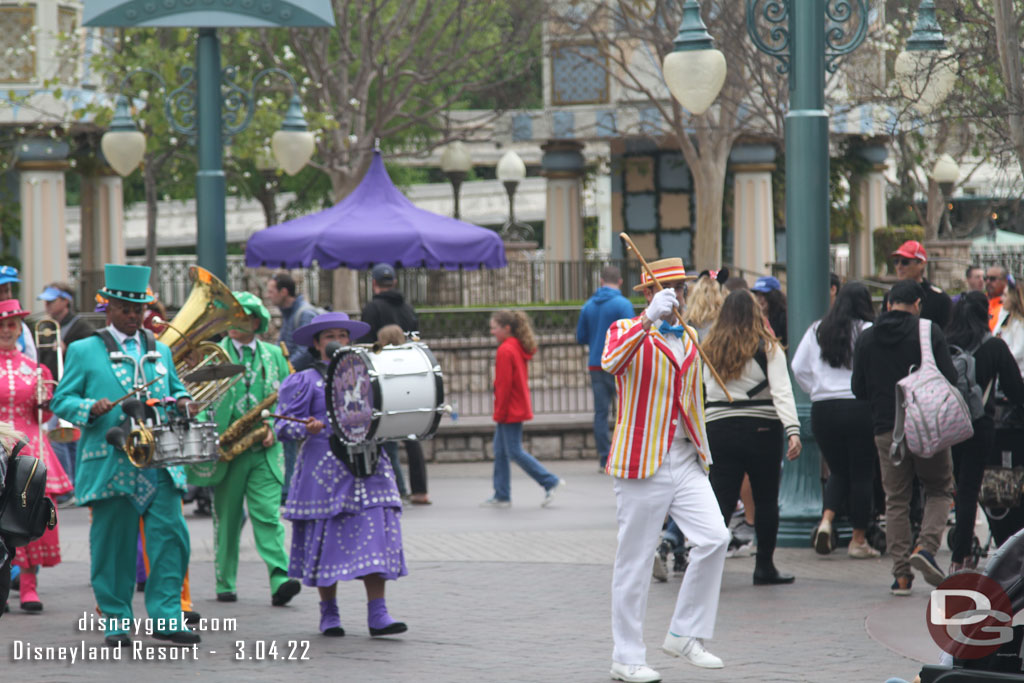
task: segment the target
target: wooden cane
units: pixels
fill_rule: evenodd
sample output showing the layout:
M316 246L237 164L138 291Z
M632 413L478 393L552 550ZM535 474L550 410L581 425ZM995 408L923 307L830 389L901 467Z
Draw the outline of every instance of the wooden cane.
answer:
M112 407L116 406L125 400L131 397L147 388L162 378L162 376L158 376L141 387L135 389L121 397L112 403Z
M734 402L732 397L718 373L707 357L694 333L684 320L679 308L674 307L673 311L679 324L681 325L696 348L704 363L725 394L729 402ZM626 245L635 255L653 283L656 292L664 289L629 236L623 232L619 234Z

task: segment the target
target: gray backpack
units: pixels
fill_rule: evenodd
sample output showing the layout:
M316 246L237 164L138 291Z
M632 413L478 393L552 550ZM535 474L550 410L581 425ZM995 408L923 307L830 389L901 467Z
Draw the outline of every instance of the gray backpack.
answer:
M964 349L952 344L949 347L953 363L957 373L956 385L968 407L972 422L978 419L984 415L984 411L992 385L991 380L984 391L977 382L976 373L976 360L974 355L983 343L992 337L987 332L978 344L968 349Z

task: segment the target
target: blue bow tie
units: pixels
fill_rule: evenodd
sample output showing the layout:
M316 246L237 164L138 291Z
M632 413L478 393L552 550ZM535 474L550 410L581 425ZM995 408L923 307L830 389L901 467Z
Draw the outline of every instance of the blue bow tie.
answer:
M659 328L662 335L666 336L669 334L673 334L681 339L685 333L684 327L680 325L673 326L663 321Z

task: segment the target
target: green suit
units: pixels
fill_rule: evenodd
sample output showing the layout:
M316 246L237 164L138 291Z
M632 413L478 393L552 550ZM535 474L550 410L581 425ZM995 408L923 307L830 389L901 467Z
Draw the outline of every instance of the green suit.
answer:
M284 462L282 445L276 441L267 449L259 442L231 460L187 466L189 483L214 487L213 519L215 535L217 593L235 592L243 514L243 498L247 504L257 550L267 566L272 594L287 580L288 557L285 548L285 531L280 515ZM266 397L276 391L289 370L282 352L276 345L256 341L257 353L241 358L232 340L227 337L219 343L234 362L246 365L245 375L218 402L213 413L220 434Z
M78 502L92 507L92 523L90 529L91 581L97 603L105 617L132 617L137 540L140 515L146 522L146 548L152 572L146 586L145 601L149 617L169 619L180 615L180 592L190 553L188 530L182 512L180 489L186 488L183 468L137 469L123 452L106 443L107 430L122 423L125 417L120 405L95 418L89 411L98 398L117 399L133 389L134 364L127 360L112 360L101 338L94 335L70 344L67 351L64 374L49 405L54 413L81 428L74 485ZM157 342L155 351L160 357L140 360L145 381L160 377L148 390L154 398L189 396L178 377L167 345ZM141 358L141 350L135 354L122 348L120 352ZM107 633L122 632L115 628Z

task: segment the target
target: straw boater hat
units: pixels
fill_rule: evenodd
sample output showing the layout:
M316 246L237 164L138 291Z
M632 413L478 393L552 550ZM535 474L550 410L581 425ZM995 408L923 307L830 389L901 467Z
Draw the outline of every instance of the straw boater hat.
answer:
M367 334L371 329L369 324L359 321L350 320L348 315L340 312L336 313L329 312L318 315L308 324L295 330L292 336L292 341L299 345L309 347L313 346L315 335L325 330L332 329L344 329L348 331L353 341Z
M668 258L649 263L649 267L659 282L664 286L669 283L697 279L696 276L691 276L687 275L681 258ZM641 284L633 287L634 291L641 291L648 287L653 287L654 283L650 278L646 270L642 270L641 274L642 276Z

